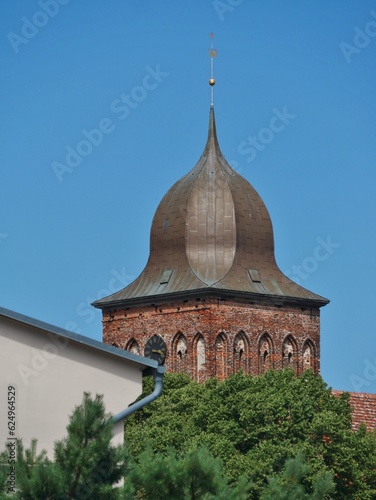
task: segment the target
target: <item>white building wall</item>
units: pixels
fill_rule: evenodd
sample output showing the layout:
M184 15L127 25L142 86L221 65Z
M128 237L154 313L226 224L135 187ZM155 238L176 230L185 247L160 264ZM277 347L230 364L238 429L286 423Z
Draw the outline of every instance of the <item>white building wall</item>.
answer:
M47 332L43 330L0 316L0 446L2 451L9 440L11 425L8 426L8 388L12 386L16 387L16 426L15 437L23 439L23 443L28 447L32 438L38 438L38 450L46 449L49 456L53 456L53 442L62 439L66 434L66 427L74 407L81 403L84 391L93 394L103 394L106 411L114 415L130 405L142 393L142 366L117 356ZM114 428L114 441L118 443L123 442L123 426L121 422Z

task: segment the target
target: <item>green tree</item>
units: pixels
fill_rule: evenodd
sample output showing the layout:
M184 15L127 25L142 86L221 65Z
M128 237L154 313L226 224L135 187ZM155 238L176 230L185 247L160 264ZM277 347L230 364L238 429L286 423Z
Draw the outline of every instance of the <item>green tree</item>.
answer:
M123 498L129 499L162 500L215 499L222 500L247 500L249 487L245 478L240 478L237 485L229 486L229 478L223 475L222 465L219 459L215 459L204 447L186 453L179 458L174 451L170 450L165 454L160 453L154 454L149 450L142 452L137 461L131 458L127 459L127 467L123 492Z
M356 432L351 431L351 410L348 395L334 396L321 377L307 371L297 378L291 370L269 371L255 378L239 373L221 382L212 378L204 384L200 384L181 374L166 375L164 391L161 397L126 420L125 439L131 455L138 457L143 451L145 442L150 442L154 453L167 453L168 448L173 448L178 456L205 445L214 456L222 459L225 474L235 481L242 475L248 476L254 485L250 498L259 498L268 483L268 478L281 474L287 460L294 457L301 451L305 454L309 469L303 480L307 493L313 494L315 481L325 472L333 473L336 488L333 497L346 499L361 498L365 500L376 498L376 470L375 433L365 432L364 428ZM151 388L146 386L144 396Z
M313 493L308 493L303 481L309 470L309 467L304 460L304 457L300 452L296 457L287 461L285 468L281 474L268 480L268 485L264 490L261 496L261 500L322 500L326 498L334 492L335 486L333 480L333 475L328 472L323 473L317 477L313 485Z
M18 497L25 500L48 499L60 500L73 499L147 499L151 500L206 499L246 500L249 486L244 478L240 478L237 485L229 485L229 479L223 473L222 465L219 459L215 459L206 449L192 450L179 458L172 449L165 453L152 453L147 449L136 459L124 453L123 447L114 447L110 445L112 426L110 416L105 414L102 397L98 396L93 400L89 394L85 394L81 405L74 410L67 428L67 437L55 444L54 461L48 459L45 451L37 454L37 443L34 439L29 449L25 449L20 439L18 443L16 468ZM6 478L5 470L0 469L0 484L4 485ZM124 487L115 486L126 471ZM2 455L2 463L6 464L8 456L6 451ZM1 491L0 498L10 498Z
M77 499L104 499L118 498L118 492L114 486L123 476L123 448L111 446L112 428L112 423L104 408L102 396L97 396L93 399L85 392L82 404L75 408L67 428L67 437L61 441L56 442L54 450L54 461L50 461L43 452L37 456L36 449L36 442L33 442L30 449L24 449L22 441L18 441L17 458L17 487L19 491L19 497L26 500L54 499L58 500Z
M163 395L127 420L126 431L127 455L124 460L123 448L110 445L112 424L105 411L101 397L92 398L86 393L82 404L76 408L67 427L68 437L56 444L54 462L48 460L45 453L37 454L35 441L26 451L20 441L17 458L17 475L18 497L25 499L76 499L93 498L100 499L123 498L127 499L222 498L248 498L265 500L269 498L325 498L331 490L333 477L335 489L330 498L370 500L376 498L376 433L366 432L364 426L356 432L351 431L351 409L346 395L335 397L320 377L308 372L297 378L291 371L270 372L258 377L246 376L240 373L222 382L213 379L204 384L199 384L182 375L167 375ZM124 488L115 487L125 470L126 474ZM4 471L0 470L0 480L4 484ZM7 457L3 455L1 463L6 463Z

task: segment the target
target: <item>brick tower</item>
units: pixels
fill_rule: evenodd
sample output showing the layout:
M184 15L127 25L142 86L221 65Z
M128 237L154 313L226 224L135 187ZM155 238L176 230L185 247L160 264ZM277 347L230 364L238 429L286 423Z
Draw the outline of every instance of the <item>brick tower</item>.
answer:
M156 334L166 346L165 363L168 371L188 373L198 381L215 376L221 379L241 369L247 373L258 374L272 367L276 369L289 366L298 374L308 367L319 373L320 363L320 307L327 304L328 300L305 289L293 282L281 272L275 261L272 223L265 205L250 183L230 167L221 153L217 139L213 104L211 104L207 142L203 154L194 168L171 187L158 206L151 227L150 254L146 267L135 281L123 289L94 303L103 313L103 341L142 355L148 340Z

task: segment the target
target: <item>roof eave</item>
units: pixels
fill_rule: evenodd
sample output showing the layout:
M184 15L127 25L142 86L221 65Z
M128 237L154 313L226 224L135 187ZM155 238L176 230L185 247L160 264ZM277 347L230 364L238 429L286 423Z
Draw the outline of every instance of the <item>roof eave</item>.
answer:
M18 322L43 331L44 332L49 335L55 335L90 349L96 350L105 354L115 356L126 360L129 362L139 365L142 371L147 370L150 368L154 369L158 367L158 362L154 360L141 356L137 355L114 346L109 345L100 341L95 340L76 333L24 315L8 309L0 307L0 316L4 317L10 320Z
M266 294L262 294L224 289L207 288L198 289L162 294L128 298L106 301L99 300L92 303L93 306L102 310L106 310L118 308L153 305L177 301L207 298L213 298L221 300L236 299L252 304L257 303L269 304L278 307L286 305L297 306L304 308L321 307L327 305L330 301L322 296L315 299Z

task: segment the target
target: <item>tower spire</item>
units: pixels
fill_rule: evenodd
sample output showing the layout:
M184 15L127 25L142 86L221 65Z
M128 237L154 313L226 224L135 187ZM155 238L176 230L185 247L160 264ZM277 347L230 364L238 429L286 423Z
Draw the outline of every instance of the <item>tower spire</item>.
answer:
M211 87L211 107L215 106L214 105L214 87L215 83L214 74L214 58L217 57L217 50L213 47L213 43L214 33L210 33L211 42L211 46L209 50L210 60L210 75L209 84Z

